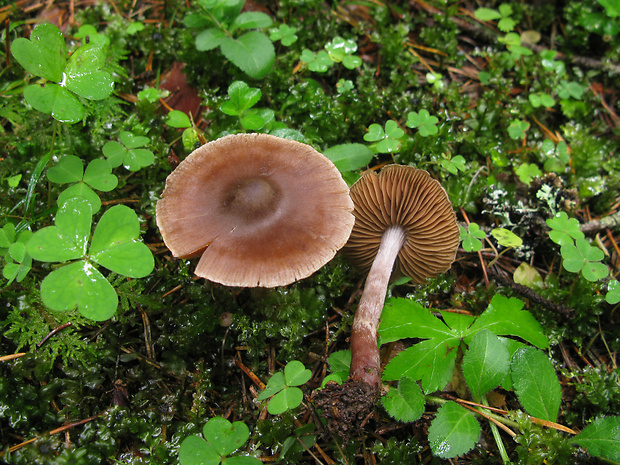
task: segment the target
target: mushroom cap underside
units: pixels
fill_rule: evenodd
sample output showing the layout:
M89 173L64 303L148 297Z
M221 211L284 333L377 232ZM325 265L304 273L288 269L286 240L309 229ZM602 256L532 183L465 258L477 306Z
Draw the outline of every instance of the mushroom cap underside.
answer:
M428 172L408 166L396 165L388 165L382 169L380 173L369 172L357 181L351 188L350 194L355 206L354 213L356 218L354 227L348 242L343 250L355 265L366 271L370 268L379 248L383 234L388 227L399 224L405 230L406 240L397 257L394 270L411 278L416 283L422 283L429 277L437 276L448 269L454 260L460 240L460 233L452 206L447 194L439 182L431 177Z
M176 258L201 257L195 271L196 275L230 286L269 287L285 285L308 276L327 263L346 242L354 223L353 205L348 193L348 187L331 161L306 144L265 134L238 134L224 137L204 145L193 152L168 176L163 194L156 207L157 223L165 243Z

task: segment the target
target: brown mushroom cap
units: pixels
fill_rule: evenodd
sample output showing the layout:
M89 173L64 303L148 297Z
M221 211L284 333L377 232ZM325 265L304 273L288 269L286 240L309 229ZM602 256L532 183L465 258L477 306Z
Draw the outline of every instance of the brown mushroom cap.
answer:
M383 168L380 173L370 172L358 180L351 188L350 194L355 206L354 213L356 221L348 243L343 250L351 259L354 264L366 271L370 268L379 248L383 234L389 226L397 225L403 227L406 233L405 242L399 253L393 269L410 278L416 283L420 283L447 270L454 260L460 239L460 234L453 209L446 192L437 180L431 178L428 172L408 166L390 165Z
M284 285L309 276L329 261L346 242L354 223L353 205L348 193L348 187L331 161L306 144L265 134L239 134L224 137L204 145L193 152L168 176L163 194L156 207L156 220L165 243L175 257L186 258L202 255L195 271L196 275L230 286L269 287Z

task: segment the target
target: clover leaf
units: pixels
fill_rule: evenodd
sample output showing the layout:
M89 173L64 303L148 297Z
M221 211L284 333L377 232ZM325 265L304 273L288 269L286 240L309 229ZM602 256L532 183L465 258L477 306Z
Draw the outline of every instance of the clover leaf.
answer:
M16 233L15 226L11 223L7 223L0 230L0 256L4 258L5 264L3 271L4 278L8 280L7 285L14 281L21 282L26 276L31 268L32 259L26 249L26 245L32 234L31 231L26 230Z
M246 111L252 107L260 100L262 93L259 88L252 88L248 86L248 84L242 81L236 81L229 86L228 91L229 99L221 104L220 110L228 115L237 116L243 115Z
M514 119L508 127L508 132L510 137L514 140L522 140L525 136L526 131L531 127L527 121L519 120Z
M486 233L480 229L479 225L475 223L470 223L466 229L462 226L460 226L460 238L462 242L463 249L467 252L476 252L482 249L482 239L486 238Z
M118 183L117 177L111 173L112 168L106 160L98 159L92 160L84 171L82 159L72 155L67 155L60 159L57 165L49 169L47 175L49 180L54 183L61 184L72 184L59 195L57 201L58 205L62 205L67 200L76 196L80 196L89 201L93 213L98 212L101 206L101 201L99 197L92 189L108 192L114 189Z
M300 60L308 65L308 69L312 71L319 72L326 72L332 65L333 67L334 62L329 56L327 52L323 50L315 53L305 48L301 53Z
M220 463L229 464L260 465L261 461L255 458L244 455L230 456L245 444L249 437L249 428L245 423L238 421L231 423L222 417L213 417L203 426L203 435L204 439L198 436L188 436L182 441L179 451L179 461L181 465L219 465Z
M75 95L92 100L99 100L109 97L115 87L111 74L103 69L106 57L105 47L96 43L84 44L75 51L67 61L66 54L66 47L63 35L57 27L48 23L41 23L34 28L30 39L18 38L12 44L11 51L15 59L31 74L44 78L49 82L31 85L24 88L24 96L27 102L39 111L51 115L60 122L75 123L83 119L85 114L85 108Z
M519 178L519 180L525 184L530 184L534 178L542 176L542 172L537 165L532 163L528 164L529 163L522 163L515 171L515 172Z
M285 367L283 372L276 372L270 379L264 391L259 395L258 400L264 400L271 397L267 408L268 412L274 415L283 413L300 405L303 399L303 392L297 386L304 384L311 378L312 373L300 362L295 360L288 363Z
M325 49L332 61L338 63L342 62L345 67L349 69L353 69L361 65L361 58L352 54L357 51L357 44L351 39L346 40L338 35L330 42L325 45Z
M552 218L546 220L547 225L552 229L549 233L549 236L553 242L560 245L571 244L573 243L575 239L580 239L584 238L584 234L580 229L580 225L577 219L571 218L569 219L567 214L564 212L559 212Z
M134 278L146 277L154 268L153 256L146 245L138 241L140 225L137 215L130 208L123 205L117 205L107 210L102 216L97 226L89 250L88 245L91 231L93 211L90 202L82 197L74 197L64 202L60 207L55 218L55 225L46 227L35 232L27 243L27 253L36 260L44 262L58 262L73 261L48 274L41 284L41 297L44 304L54 311L69 311L77 308L85 317L98 321L107 320L115 314L118 304L118 296L112 286L95 265L100 265L119 274Z
M592 282L605 278L609 272L609 268L600 262L604 257L603 251L593 246L584 238L575 240L575 244L569 243L561 246L561 254L563 258L563 265L566 270L575 273L581 272L585 279Z
M285 46L289 46L296 42L298 38L296 34L297 28L289 26L285 24L281 24L278 28L274 28L270 29L270 39L275 42L275 41L280 40L281 44Z
M371 146L377 153L390 153L399 151L401 146L400 138L404 136L404 131L400 128L396 122L392 120L388 120L385 125L385 129L378 124L374 123L368 127L368 133L364 135L364 140L376 143Z
M607 293L605 298L608 303L613 305L620 302L620 283L617 279L613 279L608 282L607 288Z
M460 155L457 155L453 157L446 155L440 162L440 166L452 174L456 174L460 171L464 172L467 168L466 167L466 161L464 157Z
M437 117L431 116L427 110L423 109L418 113L416 112L410 112L406 123L407 127L414 128L418 128L421 137L427 137L431 135L437 134L438 130L436 125L439 121Z
M139 136L127 131L122 131L119 137L121 142L109 141L103 146L102 150L108 161L112 167L117 167L122 164L127 170L134 172L152 164L155 158L152 151L143 147L150 142L150 138L143 136Z

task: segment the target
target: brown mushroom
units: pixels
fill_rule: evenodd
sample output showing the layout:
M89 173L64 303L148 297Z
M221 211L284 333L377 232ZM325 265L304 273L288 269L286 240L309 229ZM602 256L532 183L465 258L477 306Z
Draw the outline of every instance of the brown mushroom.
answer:
M377 341L377 328L384 303L390 277L394 271L411 278L414 283L420 283L449 269L455 257L459 242L459 230L451 203L443 187L425 171L408 166L390 165L382 169L379 175L371 172L360 179L351 187L351 197L355 205L354 213L356 221L349 240L344 250L359 267L370 270L352 327L351 342L352 357L350 379L360 380L376 388L380 386L380 362Z
M175 257L186 258L201 256L195 271L196 275L230 286L256 287L274 287L287 284L309 276L332 259L348 238L354 222L348 187L331 161L306 144L265 134L239 134L227 136L206 144L192 152L168 177L165 189L156 207L156 220L165 243Z

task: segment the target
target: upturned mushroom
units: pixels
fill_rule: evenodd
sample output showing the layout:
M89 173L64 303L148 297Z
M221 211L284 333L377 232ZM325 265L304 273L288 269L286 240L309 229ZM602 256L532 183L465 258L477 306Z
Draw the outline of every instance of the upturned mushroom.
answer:
M451 204L443 187L425 171L408 166L388 165L378 175L370 171L352 186L350 194L354 204L355 225L344 251L357 266L369 272L352 327L350 340L352 360L349 379L342 387L330 382L315 397L315 403L329 421L328 426L331 431L345 438L364 422L381 392L381 376L380 355L377 340L377 330L391 275L398 273L410 277L414 283L420 283L447 270L453 262L459 242L459 230Z
M355 206L354 212L356 222L348 242L343 250L360 269L369 271L353 324L350 343L352 355L350 379L359 380L377 389L380 384L380 360L377 342L377 330L390 278L393 272L410 277L417 285L449 269L455 257L459 242L459 230L451 203L444 188L425 171L408 166L388 165L378 174L371 172L364 176L352 186L350 194Z
M348 187L332 162L308 145L295 141L264 134L241 134L227 136L206 144L192 152L167 178L165 189L156 207L156 220L165 243L176 258L200 257L195 273L199 276L228 286L251 287L274 287L288 284L309 276L328 262L346 242L354 224L353 207Z

